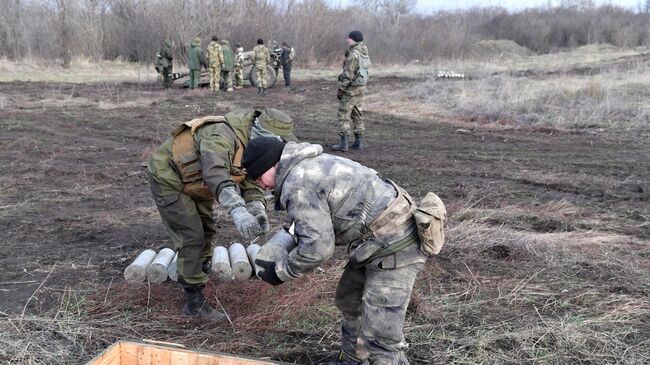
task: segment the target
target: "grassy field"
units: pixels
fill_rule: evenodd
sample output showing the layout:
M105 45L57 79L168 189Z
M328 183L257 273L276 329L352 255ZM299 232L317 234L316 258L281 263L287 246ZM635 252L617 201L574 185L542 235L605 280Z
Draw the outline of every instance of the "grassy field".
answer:
M650 130L648 120L648 63L641 51L591 47L555 55L533 56L500 44L487 46L497 58L472 68L476 61L387 67L378 64L366 96L367 149L343 155L373 168L419 197L430 191L438 192L448 207L447 244L418 277L407 316L405 334L410 346L408 354L412 364L650 364ZM207 90L161 89L149 68L120 63L74 67L64 79L49 79L57 68L0 62L5 82L0 83L0 227L5 227L0 259L0 364L81 364L120 338L141 338L180 343L189 347L309 364L336 357L340 316L333 303L333 292L346 260L344 246L316 272L276 288L254 279L236 283L210 282L207 289L210 304L229 313L229 323L205 324L180 316L181 295L175 283L133 285L123 282L123 268L143 249L169 247L170 243L150 195L143 163L180 121L239 108L270 106L280 108L296 119L298 138L323 145L336 141L336 69L298 70L293 90L273 88L262 98L250 86L237 92L213 94ZM224 210L216 209L220 244L228 244L238 237ZM432 74L441 68L468 74L465 80L440 80ZM284 215L270 211L272 226L278 228ZM22 73L31 70L39 82L26 82ZM108 68L113 78L103 79ZM531 73L532 65L545 64Z

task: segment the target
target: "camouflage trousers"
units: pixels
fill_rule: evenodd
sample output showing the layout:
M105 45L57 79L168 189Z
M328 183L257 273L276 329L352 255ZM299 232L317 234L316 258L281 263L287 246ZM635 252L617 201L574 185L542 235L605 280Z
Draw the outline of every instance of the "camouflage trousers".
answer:
M235 87L243 87L244 85L244 80L243 69L242 67L238 67L236 66L234 71L235 83L234 82Z
M263 67L255 67L256 77L258 82L257 86L266 89L267 87L267 83L268 71L266 67L267 66Z
M178 254L177 269L179 283L193 286L207 283L213 253L212 240L216 232L213 216L213 200L194 200L189 196L157 182L154 178L150 177L150 188L159 212L164 224Z
M163 84L166 88L170 88L172 85L172 74L173 70L172 66L168 67L165 67L161 69L161 75L163 80Z
M199 84L200 77L200 70L190 70L189 79L189 87L190 89L194 89L198 88Z
M363 94L352 96L343 93L339 100L338 118L339 130L340 135L348 134L349 136L351 130L355 133L363 133L365 130L365 126L362 117L362 102Z
M418 244L412 244L403 250L389 256L372 261L364 266L350 261L345 269L336 289L336 305L342 312L343 318L341 339L343 352L346 359L361 363L366 361L374 365L409 365L404 350L408 347L403 334L406 311L409 303L413 287L418 272L422 270L426 257L420 253Z
M231 89L232 87L232 82L231 71L221 71L221 77L223 81L224 85L224 89Z
M219 67L210 67L208 68L210 79L210 87L211 91L218 91L219 89L221 74L221 68Z

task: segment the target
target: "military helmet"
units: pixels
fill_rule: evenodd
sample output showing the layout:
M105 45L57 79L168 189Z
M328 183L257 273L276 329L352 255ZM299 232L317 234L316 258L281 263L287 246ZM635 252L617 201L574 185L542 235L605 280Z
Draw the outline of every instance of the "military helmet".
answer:
M201 46L201 38L197 36L197 37L194 38L191 43L191 46L195 46L196 47Z
M279 110L274 108L264 108L259 116L257 117L263 128L281 137L286 142L292 141L294 142L298 142L298 140L293 133L294 124L290 116Z

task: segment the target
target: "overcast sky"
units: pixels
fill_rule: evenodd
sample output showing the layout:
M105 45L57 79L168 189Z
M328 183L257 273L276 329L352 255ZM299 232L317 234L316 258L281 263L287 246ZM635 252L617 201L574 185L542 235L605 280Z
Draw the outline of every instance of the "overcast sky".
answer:
M558 5L560 0L494 0L417 0L417 10L424 13L429 13L433 11L444 9L445 10L451 10L464 9L474 7L480 7L499 6L514 10L519 10L532 7L536 7L548 5ZM596 0L596 4L611 4L632 9L636 9L640 3L644 4L646 0L614 0L606 1ZM353 0L327 0L334 5L343 6L351 4Z

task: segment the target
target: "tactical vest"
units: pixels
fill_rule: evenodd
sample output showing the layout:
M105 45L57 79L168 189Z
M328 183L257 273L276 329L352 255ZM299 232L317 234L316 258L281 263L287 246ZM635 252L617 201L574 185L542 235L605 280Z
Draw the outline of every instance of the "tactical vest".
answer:
M193 137L196 130L202 126L211 123L223 123L231 128L224 116L206 116L183 123L172 132L173 139L172 148L172 159L181 176L181 180L184 184L183 193L200 200L211 200L215 198L204 181L202 173L202 167L199 154L196 150ZM231 164L230 177L234 182L238 183L244 180L246 176L246 171L241 165L244 149L242 142L236 136L236 141L234 157Z
M351 85L356 86L363 86L367 84L368 80L368 72L370 65L370 61L368 55L364 54L360 51L354 48L353 52L357 52L359 56L358 70L357 71L354 80L352 80Z

